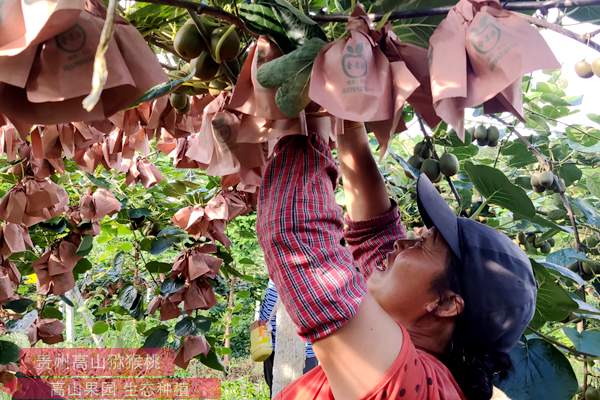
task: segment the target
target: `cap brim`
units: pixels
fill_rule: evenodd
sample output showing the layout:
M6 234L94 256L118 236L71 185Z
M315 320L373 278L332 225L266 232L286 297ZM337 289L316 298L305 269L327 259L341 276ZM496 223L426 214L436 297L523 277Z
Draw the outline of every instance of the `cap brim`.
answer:
M446 202L440 195L435 187L424 173L420 173L417 182L417 201L419 212L425 225L429 228L435 226L449 246L455 256L461 259L460 242L458 230L458 218Z

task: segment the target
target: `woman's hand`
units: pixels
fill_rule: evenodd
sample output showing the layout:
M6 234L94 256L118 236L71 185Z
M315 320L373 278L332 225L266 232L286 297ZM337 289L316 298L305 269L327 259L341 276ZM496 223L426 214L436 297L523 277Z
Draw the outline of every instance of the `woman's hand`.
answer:
M356 221L368 220L384 213L390 209L391 205L383 178L380 173L371 151L365 127L363 123L348 121L344 121L344 134L337 137L338 150L338 156L340 163L346 200L347 211L351 220Z

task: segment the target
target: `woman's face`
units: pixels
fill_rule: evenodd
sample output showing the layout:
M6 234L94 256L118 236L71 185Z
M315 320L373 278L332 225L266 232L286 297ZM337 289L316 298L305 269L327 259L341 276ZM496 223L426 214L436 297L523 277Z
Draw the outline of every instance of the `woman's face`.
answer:
M393 251L389 253L383 264L374 271L368 281L368 290L375 299L390 316L405 326L410 326L429 312L428 305L433 304L438 300L439 296L432 288L434 281L446 273L450 252L447 244L435 228L430 229L422 228L415 231L417 239L404 239L396 241Z

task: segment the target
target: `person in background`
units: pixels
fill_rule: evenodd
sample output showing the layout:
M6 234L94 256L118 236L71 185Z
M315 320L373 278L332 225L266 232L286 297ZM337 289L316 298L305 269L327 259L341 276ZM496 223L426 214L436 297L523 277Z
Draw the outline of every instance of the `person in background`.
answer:
M278 300L278 295L274 284L272 280L269 280L260 309L259 319L262 321L267 321L271 324L271 329L273 348L273 353L264 362L263 367L265 380L269 388L271 394L272 392L273 372L276 338L276 321L274 308ZM318 365L317 359L310 342L307 342L305 348L305 364L303 369L303 373L306 373Z

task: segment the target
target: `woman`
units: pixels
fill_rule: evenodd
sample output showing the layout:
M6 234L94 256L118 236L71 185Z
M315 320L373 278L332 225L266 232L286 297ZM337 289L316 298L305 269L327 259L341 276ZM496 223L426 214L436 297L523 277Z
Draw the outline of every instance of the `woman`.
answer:
M337 168L326 143L317 135L287 137L281 140L265 173L259 197L257 229L270 275L275 283L281 299L298 328L298 333L311 343L321 364L280 393L280 399L445 399L490 399L492 390L492 376L511 367L507 353L518 340L534 313L536 288L528 258L509 238L482 224L455 216L428 179L422 174L417 183L418 206L426 227L419 231L417 239L407 239L395 204L388 199L383 180L371 155L363 124L346 123L344 135L338 137L338 149L347 203L347 230L343 230L340 208L335 204L334 189L337 179ZM349 247L341 244L344 237Z

